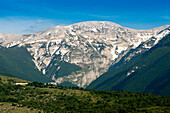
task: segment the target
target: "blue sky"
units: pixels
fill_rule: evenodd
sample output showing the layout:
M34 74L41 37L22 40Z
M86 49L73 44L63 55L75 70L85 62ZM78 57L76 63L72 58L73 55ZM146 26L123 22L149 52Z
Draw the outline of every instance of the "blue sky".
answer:
M165 25L170 23L170 0L0 0L0 33L16 33L20 34L27 33L36 32L53 27L57 25L67 25L84 21L111 21L126 27L137 29L149 29Z

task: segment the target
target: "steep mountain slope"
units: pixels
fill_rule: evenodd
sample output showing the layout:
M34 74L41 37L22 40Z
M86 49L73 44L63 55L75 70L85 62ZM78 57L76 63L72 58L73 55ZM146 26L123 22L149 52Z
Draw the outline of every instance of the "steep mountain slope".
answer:
M44 75L39 71L38 70L32 60L32 58L28 51L23 47L17 48L19 47L7 48L1 46L0 49L0 73L6 74L4 73L9 73L8 76L12 76L15 77L32 81L46 82L50 82L51 80L50 78Z
M144 53L140 53L135 55L134 54L132 58L130 54L138 53L138 51L141 51L146 44L151 44L155 41L154 39L156 38L153 38L147 42L147 41L139 46L139 47L132 51L123 58L121 60L122 63L118 63L112 66L109 71L100 76L100 77L91 83L88 87L89 88L106 90L123 90L127 91L144 92L157 94L166 95L170 95L170 34L166 36L156 45L149 50ZM126 61L130 56L130 60Z
M87 22L83 22L67 26L57 26L54 28L44 31L32 34L19 35L9 34L0 34L0 42L2 46L9 48L14 46L21 47L26 47L28 52L30 53L33 58L32 59L38 70L42 72L43 74L48 76L52 78L55 82L52 84L59 84L65 82L71 83L81 87L85 87L89 85L93 81L108 70L110 66L116 64L128 53L134 49L135 49L141 44L147 41L153 39L150 37L155 37L154 43L150 44L146 44L140 52L147 50L153 46L158 43L161 38L170 32L169 28L170 26L168 25L153 29L149 30L136 30L123 27L117 24L111 22L101 21L91 21Z

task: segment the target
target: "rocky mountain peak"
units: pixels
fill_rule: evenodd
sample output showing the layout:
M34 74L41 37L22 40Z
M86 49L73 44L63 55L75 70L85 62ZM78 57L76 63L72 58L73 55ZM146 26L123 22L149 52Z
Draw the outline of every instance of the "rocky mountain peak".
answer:
M33 61L38 69L44 74L52 77L56 85L63 82L68 81L81 87L85 87L102 74L107 71L110 66L117 62L131 49L137 48L141 43L146 41L150 39L151 37L155 37L155 42L151 45L153 46L164 36L169 33L169 26L165 26L157 28L150 30L137 30L126 28L112 22L102 21L90 21L86 22L82 22L67 26L57 26L51 29L43 31L37 33L11 36L0 35L0 41L2 46L8 47L19 46L17 47L25 46L30 53L33 57ZM147 45L146 48L150 48L152 46ZM65 69L62 68L68 67ZM64 73L61 72L64 70Z

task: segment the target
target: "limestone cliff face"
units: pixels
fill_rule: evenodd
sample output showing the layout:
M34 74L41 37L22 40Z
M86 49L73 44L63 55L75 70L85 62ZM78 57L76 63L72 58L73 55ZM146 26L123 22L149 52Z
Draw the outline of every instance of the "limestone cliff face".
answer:
M92 21L88 22L84 22L71 25L67 26L57 26L54 28L44 31L36 33L30 34L19 35L11 34L0 34L0 42L2 46L11 47L16 46L20 47L23 46L27 47L27 49L33 57L33 61L38 69L44 74L50 76L57 84L68 81L81 87L85 87L102 74L107 71L110 66L118 62L129 50L137 48L141 44L149 40L154 37L154 43L150 44L145 44L143 48L150 48L156 44L162 37L169 33L170 26L168 25L150 30L136 30L123 27L117 24L111 22L101 21ZM72 71L58 75L59 71L69 71L72 67ZM74 67L77 66L81 68L77 70ZM67 68L65 68L63 62L67 65ZM68 68L68 64L72 64L70 66Z

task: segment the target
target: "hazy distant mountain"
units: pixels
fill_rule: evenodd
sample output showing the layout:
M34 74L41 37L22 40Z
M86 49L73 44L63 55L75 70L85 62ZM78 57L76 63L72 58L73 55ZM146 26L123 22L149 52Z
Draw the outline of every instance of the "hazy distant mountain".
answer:
M75 24L67 26L56 26L55 28L49 29L45 31L40 32L31 34L18 35L12 34L0 34L0 40L1 46L8 48L18 48L25 47L32 57L32 61L35 65L38 70L44 74L38 76L48 76L52 78L55 82L54 84L59 84L65 82L71 83L81 87L85 87L89 85L93 81L101 75L106 72L110 69L114 69L118 66L125 61L129 61L137 53L143 53L148 50L159 42L165 35L169 34L170 30L169 31L170 26L168 25L153 29L149 30L136 30L123 27L117 24L111 22L101 21L89 21ZM140 48L142 43L146 43L142 47L142 49L140 49L134 53L133 50ZM3 68L4 63L0 61L0 64ZM124 57L128 55L128 57Z

